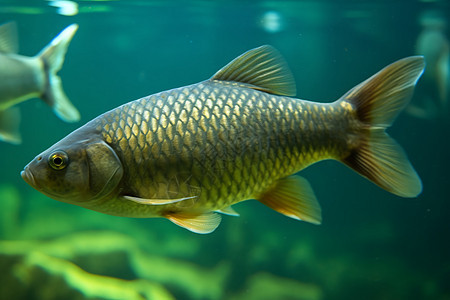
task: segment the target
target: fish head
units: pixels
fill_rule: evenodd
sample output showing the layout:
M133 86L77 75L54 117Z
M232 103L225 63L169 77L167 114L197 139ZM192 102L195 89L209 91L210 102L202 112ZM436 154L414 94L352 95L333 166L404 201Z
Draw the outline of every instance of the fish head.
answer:
M114 194L118 189L119 184L123 176L123 168L120 160L113 149L102 140L95 141L88 140L75 141L69 136L59 142L33 159L24 169L21 173L22 178L35 189L48 196L56 200L85 207L89 207L94 200L99 200Z

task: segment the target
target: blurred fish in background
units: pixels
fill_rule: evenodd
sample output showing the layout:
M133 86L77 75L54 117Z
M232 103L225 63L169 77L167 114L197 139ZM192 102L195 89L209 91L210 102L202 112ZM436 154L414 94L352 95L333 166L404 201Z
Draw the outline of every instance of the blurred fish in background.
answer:
M431 119L438 118L447 114L448 107L450 78L449 74L450 70L450 44L446 34L447 26L447 22L444 16L438 11L424 11L419 19L422 30L417 39L416 44L416 53L424 56L427 63L427 67L422 78L421 82L418 86L418 96L414 102L406 109L409 114L422 119Z
M76 2L72 1L61 0L58 0L54 1L49 1L49 6L56 7L57 9L57 13L61 15L68 16L72 16L77 15L79 11L78 9L78 5Z
M67 122L75 122L80 119L80 115L78 111L69 100L63 91L60 77L56 74L62 67L67 49L74 35L78 28L78 24L72 24L65 29L46 46L43 50L33 57L18 55L18 49L17 26L15 22L9 22L0 26L0 140L16 144L21 144L21 136L19 131L20 117L20 111L15 105L31 98L38 97L48 104L61 119Z

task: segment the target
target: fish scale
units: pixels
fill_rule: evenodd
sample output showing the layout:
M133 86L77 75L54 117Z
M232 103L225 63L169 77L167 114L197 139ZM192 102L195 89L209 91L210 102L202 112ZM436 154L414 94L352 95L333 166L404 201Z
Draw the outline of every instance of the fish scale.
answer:
M320 103L292 98L296 91L292 75L278 52L270 46L263 46L244 53L216 73L211 79L195 84L158 93L130 102L101 115L75 131L48 149L27 165L21 175L29 184L52 198L108 214L125 217L164 217L176 224L197 233L209 233L215 230L221 221L220 213L238 216L231 205L249 199L254 199L289 217L317 224L321 224L321 208L308 181L295 173L320 160L333 159L340 161L388 191L403 197L416 197L422 190L420 179L401 148L385 132L400 111L409 101L413 88L424 68L423 57L409 57L391 64L332 103Z
M116 150L123 163L130 171L125 186L134 186L132 190L125 192L145 198L162 198L194 196L186 193L186 187L165 183L171 179L198 188L201 192L194 206L204 209L220 209L239 201L243 198L247 199L257 195L273 183L274 178L284 177L300 170L318 159L330 157L334 149L327 143L313 143L308 139L321 140L317 133L317 128L323 127L322 132L330 133L327 122L332 124L333 118L325 104L320 105L295 99L267 94L247 87L235 87L218 81L201 83L185 88L172 90L141 99L122 106L101 117L101 131L106 142ZM160 179L163 185L167 185L166 189L145 183ZM166 170L157 166L172 166ZM174 208L184 203L175 203ZM138 140L145 144L139 145Z

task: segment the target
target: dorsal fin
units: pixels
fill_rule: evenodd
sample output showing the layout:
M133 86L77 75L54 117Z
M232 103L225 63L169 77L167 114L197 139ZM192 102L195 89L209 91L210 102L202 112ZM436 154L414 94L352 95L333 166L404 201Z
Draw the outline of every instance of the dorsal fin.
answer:
M284 59L276 49L268 45L265 45L248 51L236 58L216 73L210 80L214 80L238 82L246 84L251 88L264 91L270 93L279 95L292 96L296 96L296 85L292 74Z
M17 26L15 22L9 22L0 26L0 53L17 53L18 51L18 45Z

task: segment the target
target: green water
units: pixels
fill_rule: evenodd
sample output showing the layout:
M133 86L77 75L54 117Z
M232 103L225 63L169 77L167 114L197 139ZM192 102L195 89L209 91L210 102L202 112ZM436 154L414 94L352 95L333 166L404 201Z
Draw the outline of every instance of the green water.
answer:
M0 143L0 299L393 299L450 299L450 244L448 187L450 110L441 109L429 119L417 118L405 113L400 115L389 132L404 148L423 181L424 190L417 199L403 199L387 193L337 162L321 162L301 172L310 182L322 206L323 225L315 226L287 218L254 201L248 201L235 206L241 217L224 216L222 223L213 234L197 236L163 219L128 219L104 215L47 198L27 185L19 175L24 166L38 154L69 133L94 117L121 104L156 92L197 82L208 78L229 61L247 50L265 44L271 44L283 54L296 79L299 98L324 102L332 101L389 63L417 52L416 42L422 29L419 20L428 11L450 21L449 2L415 1L331 1L78 1L78 13L72 16L61 15L45 1L0 1L0 24L15 19L19 30L20 55L34 55L71 22L80 26L69 48L63 68L60 72L65 92L83 116L78 124L63 123L41 100L33 99L20 104L22 116L21 130L23 142L20 146ZM420 81L413 102L421 104L434 87ZM448 23L443 32L450 38Z

